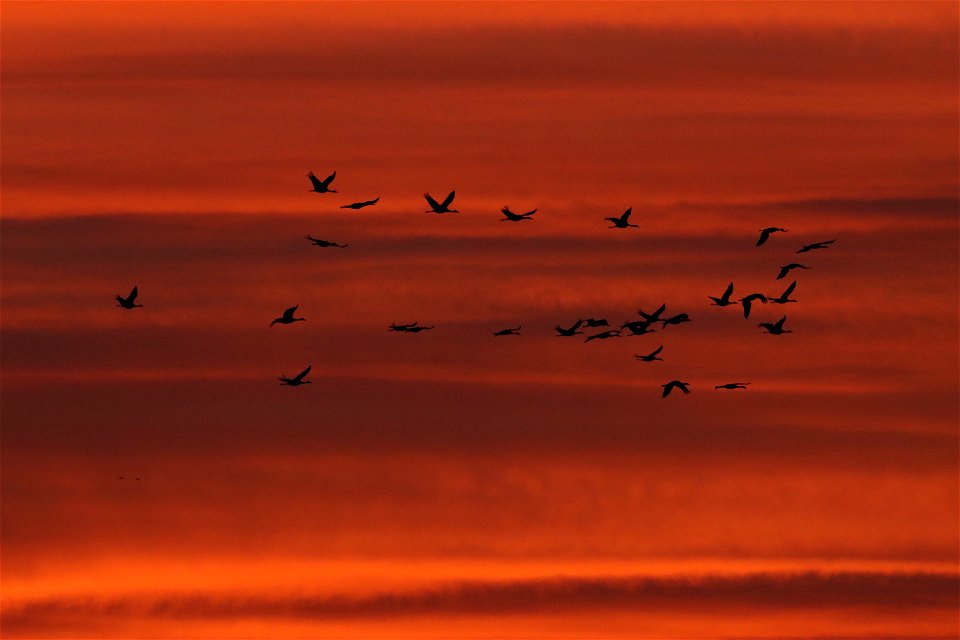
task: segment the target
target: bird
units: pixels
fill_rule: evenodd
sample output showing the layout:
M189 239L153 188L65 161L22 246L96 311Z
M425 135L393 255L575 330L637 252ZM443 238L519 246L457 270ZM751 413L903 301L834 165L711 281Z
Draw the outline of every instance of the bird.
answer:
M608 228L617 228L638 227L639 225L629 223L628 220L632 212L632 207L629 207L620 217L608 217L603 219L612 222L612 226Z
M291 324L297 321L305 321L305 318L295 318L294 315L299 305L287 309L283 312L282 316L273 320L270 324L271 329L274 324Z
M356 202L342 206L339 208L359 209L370 206L375 205L379 201L380 197L378 197L372 200Z
M723 294L719 298L711 296L707 297L714 301L710 306L728 306L737 304L737 302L729 300L734 288L733 282L730 282Z
M720 385L715 385L715 390L728 389L726 390L741 389L746 389L750 382L736 382L732 383L727 383Z
M620 337L620 330L610 330L595 334L587 337L584 342L587 342L596 339L605 339L615 337Z
M808 270L812 268L798 263L792 263L780 267L780 271L776 279L783 279L791 270L796 269L806 269Z
M609 322L605 319L601 319L589 318L582 321L589 328L594 328L602 326L609 326Z
M506 221L511 221L515 222L517 221L532 220L533 214L537 212L538 208L525 213L519 214L510 211L509 207L505 205L501 210L502 213L505 217L500 220L501 222Z
M429 330L434 328L434 326L409 326L399 330L402 332L414 333L418 333L422 331Z
M646 362L661 361L664 359L656 356L664 349L663 344L656 349L652 352L646 355L641 355L635 354L635 359Z
M557 337L570 337L576 334L583 334L583 332L578 330L583 322L583 320L577 320L572 326L568 328L564 328L559 325L554 326L557 333Z
M689 394L690 392L687 385L692 383L674 380L662 385L663 388L662 397L665 398L670 394L673 389L680 389L685 394Z
M309 191L320 193L337 193L336 190L329 189L329 186L336 176L336 170L323 181L319 180L311 170L307 175L311 182L314 188Z
M418 323L416 322L412 322L414 323L402 324L391 323L388 328L388 331L406 331L413 327L416 327Z
M335 247L344 248L350 245L346 244L339 244L335 242L314 238L308 234L305 238L312 242L315 246L322 247Z
M681 313L671 317L660 320L664 328L669 325L675 325L691 321L687 313Z
M797 301L789 298L789 296L794 290L797 284L797 281L793 281L779 297L769 297L767 301L778 304L783 304Z
M144 306L143 305L134 303L138 295L138 287L135 285L128 296L125 298L118 294L116 295L116 299L119 306L125 309L131 309Z
M519 330L523 327L519 326L516 328L510 328L497 331L493 333L494 336L498 336L515 335L520 336Z
M749 318L753 301L758 300L765 304L768 302L764 294L754 293L745 297L740 300L742 307L743 305L744 317L745 319Z
M823 241L805 245L795 252L798 253L803 253L818 249L827 249L830 245L836 241L835 239L831 240Z
M296 376L292 378L289 378L284 375L278 378L281 382L281 386L298 386L304 384L310 384L311 381L304 380L305 376L311 371L312 365L308 365L305 369Z
M787 316L783 316L780 320L775 323L759 323L758 326L766 329L766 333L776 335L780 335L784 333L790 333L793 331L782 329Z
M453 212L460 212L457 210L449 209L449 206L452 202L455 196L455 191L451 191L442 203L438 203L429 193L424 193L424 197L427 201L430 207L432 212L439 214Z
M624 322L621 326L621 330L626 329L630 331L630 335L637 336L655 332L656 331L650 328L651 322L644 320L638 320L640 321Z
M646 314L642 309L638 310L638 314L642 316L646 320L649 322L660 322L661 320L660 316L664 312L665 308L665 302L655 311L651 314Z
M758 247L764 244L774 232L786 232L790 230L782 228L776 227L768 227L760 230L760 235L756 243Z

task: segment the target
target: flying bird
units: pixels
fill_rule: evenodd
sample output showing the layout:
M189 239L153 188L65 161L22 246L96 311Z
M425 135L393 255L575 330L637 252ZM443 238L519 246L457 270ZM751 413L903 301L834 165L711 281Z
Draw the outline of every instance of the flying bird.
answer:
M780 271L776 279L783 279L791 270L796 269L810 269L812 268L798 263L792 263L787 265L780 267Z
M595 334L587 337L584 342L588 342L595 339L606 339L614 337L620 337L620 330L610 330Z
M681 313L674 316L664 319L660 320L664 328L669 325L676 325L687 322L691 321L687 313Z
M372 200L357 202L341 206L340 208L347 208L355 210L374 205L379 201L380 197L378 197Z
M637 336L655 332L650 326L652 323L646 320L638 320L640 321L624 322L621 326L621 330L626 329L630 331L630 335Z
M409 326L405 328L398 330L402 332L414 333L418 333L422 331L429 330L434 328L434 326L418 326Z
M687 385L692 383L674 380L662 385L663 388L662 397L665 398L670 394L673 389L680 389L685 394L689 394L690 392Z
M818 249L827 249L830 245L836 241L835 239L831 240L823 241L805 245L795 252L798 253L803 253Z
M733 383L728 383L720 385L715 385L715 390L719 390L723 389L727 390L740 389L746 389L750 382L735 382Z
M612 224L611 228L619 228L638 227L639 225L629 223L628 220L632 212L632 207L630 207L619 217L608 217L603 219L611 222Z
M776 227L768 227L760 230L760 235L756 243L758 247L764 244L774 232L786 232L790 230L782 228Z
M787 316L783 316L780 320L775 323L759 323L758 326L765 329L767 334L780 335L786 333L790 333L793 331L782 329Z
M594 328L602 326L609 326L609 322L605 319L601 319L589 318L582 321L589 328Z
M431 211L438 214L454 212L460 212L457 210L449 209L449 206L452 202L455 196L455 191L451 191L442 203L438 203L429 193L424 193L424 197L431 208Z
M307 175L311 182L314 188L309 191L320 193L336 193L336 190L329 189L329 186L336 176L336 170L323 181L319 180L311 170Z
M416 322L412 322L414 323L402 324L391 323L388 328L388 331L406 331L413 327L416 327L418 323Z
M745 319L749 318L753 301L758 300L766 305L768 299L762 294L756 292L745 297L740 300L742 307L743 305L744 317Z
M116 296L116 300L119 306L125 309L131 309L144 306L143 305L134 303L138 295L138 287L135 285L128 296L125 298L118 294Z
M661 320L660 315L664 312L665 308L665 302L655 311L651 314L645 313L642 309L638 310L638 314L642 316L645 320L651 323L656 322L660 322Z
M789 298L789 296L794 290L797 284L797 281L793 281L779 297L772 297L768 298L768 301L777 304L783 304L797 301Z
M511 221L515 222L517 221L532 220L533 214L537 212L538 208L521 214L517 214L511 211L508 206L505 206L500 210L505 217L500 220L501 222L506 221Z
M299 305L286 309L283 313L281 317L275 319L270 323L270 327L277 323L282 324L291 324L297 321L305 321L305 318L295 318L294 315Z
M661 345L656 349L652 352L646 355L641 355L635 354L635 359L646 362L660 361L664 360L657 355L661 353L664 347Z
M708 298L714 301L710 306L725 306L736 305L737 301L731 301L730 298L733 292L734 286L732 282L730 282L721 297L708 296Z
M519 326L516 328L510 328L497 331L493 333L494 336L498 336L515 335L520 336L519 330L523 327Z
M583 322L583 320L577 320L572 326L568 328L564 328L559 325L554 326L557 333L557 337L570 337L576 334L583 334L583 332L578 330Z
M348 244L339 244L335 242L314 238L308 234L305 238L312 242L315 246L322 247L335 247L344 248L348 246Z
M281 386L298 386L304 384L310 384L311 381L304 380L305 376L311 371L312 365L308 365L305 369L296 376L292 378L289 378L284 375L278 378L281 382Z

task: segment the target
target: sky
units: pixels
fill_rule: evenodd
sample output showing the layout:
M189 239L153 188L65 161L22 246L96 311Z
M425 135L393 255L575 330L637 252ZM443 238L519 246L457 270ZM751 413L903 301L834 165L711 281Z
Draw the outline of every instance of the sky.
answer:
M960 198L960 10L955 2L888 3L165 3L2 3L2 217L0 223L2 342L2 635L11 638L953 638L960 635L958 449ZM663 304L692 322L608 340L557 337L554 327L592 316L617 326ZM732 281L735 299L757 292L776 297L795 280L794 304L717 307L709 304ZM423 192L440 199L454 189L456 214L429 214ZM306 172L338 173L329 194L310 193ZM143 308L124 310L113 300L136 285ZM538 211L529 222L500 222L504 207ZM636 228L611 229L605 219L630 208ZM309 366L311 384L289 388L276 382ZM415 322L435 328L414 335L387 331L388 324ZM785 316L789 334L768 336L757 325ZM293 304L306 322L268 326ZM662 384L689 381L691 393L661 397ZM757 248L759 228L788 228ZM803 244L836 239L828 249L795 254ZM778 269L793 261L809 266L777 281ZM377 205L354 211L340 206L380 196ZM307 235L350 245L320 249ZM662 362L637 361L663 344ZM493 337L493 331L519 326L521 336ZM714 390L733 381L750 383L748 390Z

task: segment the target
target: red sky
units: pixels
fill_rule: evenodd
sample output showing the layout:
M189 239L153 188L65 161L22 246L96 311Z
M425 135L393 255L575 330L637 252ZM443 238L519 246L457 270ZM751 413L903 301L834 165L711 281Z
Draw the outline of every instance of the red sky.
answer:
M2 632L5 637L611 638L957 636L958 572L958 6L954 3L368 3L5 3L2 7ZM618 324L662 303L694 320L647 336L590 342L554 337L553 326L593 315ZM733 280L736 298L754 291L777 295L795 278L797 304L756 306L752 318L708 305ZM424 190L440 198L454 188L459 214L425 214ZM337 172L336 194L310 194L306 171ZM281 389L275 379L309 365L313 385ZM532 222L498 223L502 205L539 211ZM609 230L604 219L632 206L637 229ZM674 378L691 381L693 393L660 399L660 385ZM794 333L770 337L755 326L785 314ZM296 303L307 322L268 328L269 321ZM437 328L415 335L387 333L388 323L415 321ZM126 312L113 304L136 283L145 307ZM813 268L775 281L778 268L795 260ZM305 234L350 244L345 250L312 247ZM796 255L801 244L834 238L831 249ZM750 380L750 391L715 392L714 384ZM758 228L790 228L757 249ZM380 204L354 213L338 206L378 196ZM634 360L663 343L663 363ZM492 338L492 331L520 325L522 337Z

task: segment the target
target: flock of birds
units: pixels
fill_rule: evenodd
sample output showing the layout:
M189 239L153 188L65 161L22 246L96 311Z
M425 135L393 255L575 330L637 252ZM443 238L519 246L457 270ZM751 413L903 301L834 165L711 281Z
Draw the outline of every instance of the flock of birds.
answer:
M663 328L692 321L687 312L665 317L666 304L662 304L650 314L639 309L640 320L624 321L618 329L613 329L606 318L590 318L578 319L567 327L555 325L556 337L570 338L579 335L585 335L585 342L628 336L639 336L656 332L652 327L659 324ZM752 293L738 299L733 298L734 285L731 281L719 297L709 296L712 306L723 307L740 305L745 319L749 319L754 303L785 304L797 301L790 298L798 283L793 280L779 296ZM450 209L457 194L452 190L440 203L427 192L423 196L430 208L426 211L438 214L459 213L458 209ZM313 188L309 191L321 194L338 192L330 187L336 176L335 171L321 181L312 171L307 174ZM391 323L387 331L413 334L434 329L434 325L426 326L414 322L405 324ZM292 378L282 374L279 378L281 386L298 386L312 383L306 379L313 367L309 366ZM627 208L621 216L603 218L612 224L609 228L624 229L640 226L629 222L633 208ZM276 324L286 325L307 320L296 316L298 305L287 309L270 323L271 328ZM762 322L757 325L767 334L780 335L793 332L783 327L787 318L784 314L776 323ZM128 296L115 296L119 307L128 310L144 306L136 302L140 290L135 285ZM504 205L501 222L531 221L537 209L517 214ZM686 394L690 393L690 382L672 380L662 385L662 397L667 398L675 388ZM777 227L768 227L761 230L755 246L762 246L776 233L786 233L788 229ZM795 252L801 254L828 248L836 241L832 239L804 245ZM345 248L349 245L312 237L309 233L306 237L314 246L324 248ZM661 354L665 346L661 345L646 355L635 354L637 361L647 362L662 361ZM780 267L776 280L784 279L792 270L812 268L799 263L791 263ZM356 210L376 205L381 198L348 203L339 208ZM713 386L715 390L745 390L751 382L729 382ZM493 337L519 336L522 326L494 331ZM588 336L581 329L605 328Z

